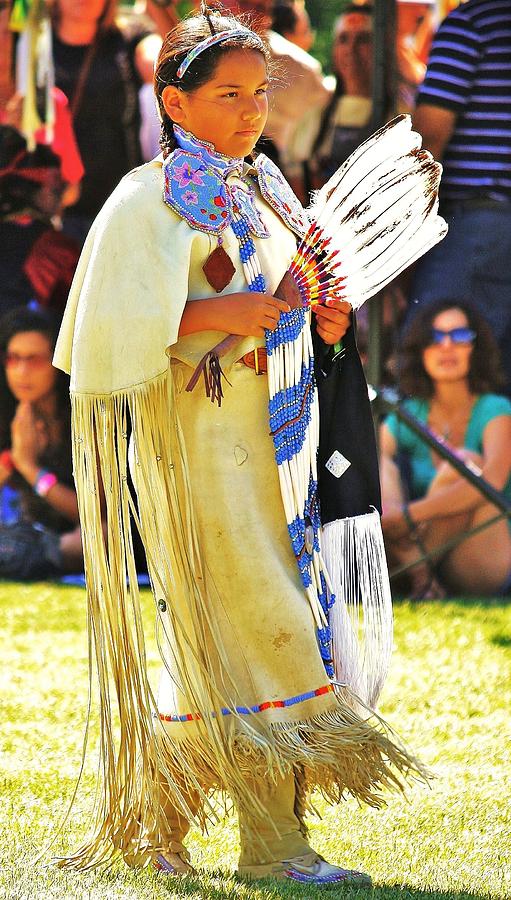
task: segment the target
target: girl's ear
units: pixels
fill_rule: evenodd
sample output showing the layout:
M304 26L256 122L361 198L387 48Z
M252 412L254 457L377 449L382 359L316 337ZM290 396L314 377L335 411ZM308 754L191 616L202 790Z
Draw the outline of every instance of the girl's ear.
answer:
M178 124L182 124L185 118L186 114L183 108L183 104L184 94L175 85L168 85L163 89L161 97L164 107L167 114L172 121Z

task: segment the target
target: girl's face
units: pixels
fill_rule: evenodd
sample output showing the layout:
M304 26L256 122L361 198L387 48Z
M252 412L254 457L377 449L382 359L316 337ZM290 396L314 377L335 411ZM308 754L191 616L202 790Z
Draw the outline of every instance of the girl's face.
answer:
M47 337L39 332L20 332L9 340L4 361L7 385L18 402L28 402L32 404L36 404L45 399L54 391L58 371L51 365L52 351L50 342Z
M469 339L460 342L456 342L450 332L457 329L470 329L467 317L461 309L453 307L438 314L432 322L432 329L437 332L436 336L437 342L429 344L423 351L422 358L425 371L434 382L453 382L463 380L468 378L473 347L473 340ZM455 333L455 337L461 336Z
M229 50L222 55L213 75L207 83L190 93L184 92L173 86L166 87L162 93L162 100L166 111L171 119L200 140L211 142L218 152L229 157L243 157L249 155L262 133L268 115L268 75L264 56L256 50Z

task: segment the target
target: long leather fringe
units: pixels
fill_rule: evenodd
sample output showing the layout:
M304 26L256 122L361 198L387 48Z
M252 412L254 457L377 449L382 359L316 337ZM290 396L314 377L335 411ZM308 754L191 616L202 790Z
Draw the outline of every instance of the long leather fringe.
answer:
M171 370L150 382L110 396L72 395L74 468L84 543L90 646L90 671L97 676L100 713L100 773L93 827L83 846L59 864L82 869L109 862L119 850L129 863L144 864L169 836L162 800L162 785L180 815L194 819L187 798L194 792L203 802L198 824L216 816L208 798L213 788L227 793L238 804L251 811L255 821L266 813L245 774L270 780L291 769L299 773L304 797L317 786L335 801L348 793L371 805L381 805L380 788L401 786L400 775L424 776L420 764L399 747L380 719L363 718L338 694L335 707L326 714L291 724L273 724L259 717L255 726L234 711L236 693L208 594L194 516L183 437L176 417ZM145 640L130 526L130 511L136 518L147 555L156 611L160 619L163 658L172 657L174 677L189 709L198 711L200 718L190 723L189 737L176 740L160 720L147 673ZM128 443L136 500L128 486ZM232 709L229 717L221 716L223 706Z

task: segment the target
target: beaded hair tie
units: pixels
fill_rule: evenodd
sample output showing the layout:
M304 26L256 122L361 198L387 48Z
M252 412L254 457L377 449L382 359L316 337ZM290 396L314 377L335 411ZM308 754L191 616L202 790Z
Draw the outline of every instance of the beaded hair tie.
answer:
M211 47L230 38L249 36L258 41L263 49L263 42L255 33L244 27L237 27L232 29L221 31L206 38L191 49L185 57L179 67L176 74L177 79L182 79L184 75L190 66L198 56Z

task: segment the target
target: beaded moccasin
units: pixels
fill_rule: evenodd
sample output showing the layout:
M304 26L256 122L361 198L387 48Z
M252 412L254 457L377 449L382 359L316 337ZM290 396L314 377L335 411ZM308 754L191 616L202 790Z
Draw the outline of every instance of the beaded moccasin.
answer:
M189 874L193 874L197 871L191 865L184 855L179 853L165 852L167 853L159 853L152 859L152 866L158 871L168 875L177 876L183 876Z
M253 879L269 878L293 881L305 884L327 887L341 883L364 886L371 886L371 877L359 871L349 870L330 864L315 852L303 856L259 866L243 866L237 871L240 876Z

